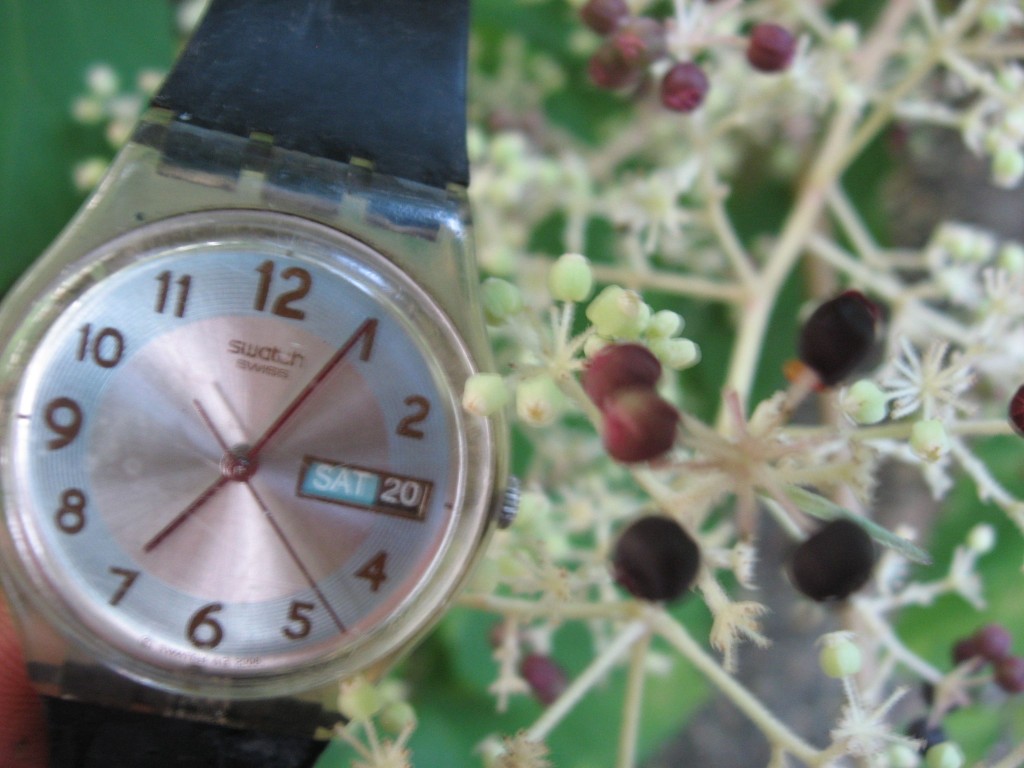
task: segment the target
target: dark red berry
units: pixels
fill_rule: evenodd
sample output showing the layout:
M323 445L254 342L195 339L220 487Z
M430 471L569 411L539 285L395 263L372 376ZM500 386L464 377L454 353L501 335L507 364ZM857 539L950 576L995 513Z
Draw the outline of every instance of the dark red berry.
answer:
M1024 658L1013 656L1009 656L999 660L994 666L995 681L1006 693L1015 694L1024 692Z
M610 90L618 90L637 84L643 76L642 68L626 61L617 48L609 43L605 43L593 54L588 63L588 73L592 82L599 87Z
M670 110L681 112L692 112L701 105L709 89L709 83L707 77L701 68L692 62L681 62L672 66L665 74L661 83L660 96L662 104Z
M819 306L806 321L800 333L798 351L800 360L814 371L824 385L830 386L839 382L856 368L871 350L875 339L876 325L881 313L879 307L859 292L850 290L843 293Z
M552 659L548 656L539 654L529 654L522 659L520 666L520 674L530 687L535 697L544 705L549 705L557 699L564 691L568 684L567 676L561 667Z
M610 44L616 49L626 63L635 67L645 67L664 54L666 48L665 29L659 22L647 17L638 17L631 19L619 26L609 39Z
M747 58L750 64L756 69L763 72L778 72L787 68L791 62L795 52L797 42L795 37L787 28L771 23L762 23L754 27L749 38L747 52Z
M1011 655L1013 637L1007 629L997 624L991 624L983 627L974 634L973 639L980 655L990 662L996 662Z
M790 562L790 576L797 589L813 600L820 601L844 599L864 585L869 579L875 560L875 547L871 538L862 527L847 519L838 519L830 522L799 545L795 550Z
M608 396L625 387L654 387L660 377L662 369L659 361L649 349L639 344L613 344L605 347L595 354L587 363L581 378L582 385L586 393L595 404L601 407Z
M1009 419L1011 424L1018 434L1024 437L1024 384L1016 392L1010 401L1009 410Z
M941 724L929 724L927 718L920 718L910 723L906 730L906 735L912 738L920 741L919 754L924 755L931 747L949 740Z
M625 0L588 0L580 10L580 15L584 23L598 34L607 35L616 29L631 13Z
M603 445L610 456L619 462L630 463L649 461L661 456L670 450L675 442L680 415L676 408L662 398L651 388L644 386L619 389L604 400L602 410L604 418L602 428Z
M960 665L972 659L982 659L982 654L974 636L970 637L964 638L956 642L952 649L952 657L954 665Z
M673 601L679 599L694 583L700 564L700 553L698 545L676 521L662 516L653 515L643 517L635 521L622 531L615 544L612 557L613 571L616 582L636 598L651 601Z

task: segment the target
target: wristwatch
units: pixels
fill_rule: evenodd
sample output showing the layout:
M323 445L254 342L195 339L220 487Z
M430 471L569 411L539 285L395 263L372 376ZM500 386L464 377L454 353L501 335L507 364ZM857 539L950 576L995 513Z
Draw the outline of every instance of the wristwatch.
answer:
M0 547L5 588L19 622L31 677L47 703L53 766L261 766L310 766L338 722L337 680L382 670L421 637L453 599L493 529L514 515L516 489L506 474L505 428L500 419L470 415L459 406L465 379L490 364L477 293L466 192L465 89L469 0L215 0L95 194L5 300L0 312L0 486L3 502Z

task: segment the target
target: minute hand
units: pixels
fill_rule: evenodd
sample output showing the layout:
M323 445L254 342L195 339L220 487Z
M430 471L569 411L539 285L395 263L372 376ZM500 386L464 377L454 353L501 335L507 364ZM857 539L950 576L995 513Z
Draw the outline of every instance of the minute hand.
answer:
M348 354L354 346L362 340L362 347L359 358L364 361L369 360L378 323L377 319L371 318L364 321L351 336L306 385L277 418L254 443L247 453L249 459L254 460L267 443L277 434L302 405Z

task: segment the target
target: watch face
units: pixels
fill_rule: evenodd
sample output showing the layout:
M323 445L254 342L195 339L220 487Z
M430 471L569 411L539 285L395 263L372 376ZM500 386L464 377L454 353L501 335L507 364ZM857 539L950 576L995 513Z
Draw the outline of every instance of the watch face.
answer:
M144 228L102 249L40 304L5 355L8 382L4 472L7 526L31 588L45 595L55 624L130 674L175 685L247 685L259 696L266 684L299 686L366 666L409 640L447 601L485 531L487 511L477 476L492 464L486 428L461 412L457 396L472 364L442 312L398 270L370 248L318 225L276 214L226 212L186 216Z

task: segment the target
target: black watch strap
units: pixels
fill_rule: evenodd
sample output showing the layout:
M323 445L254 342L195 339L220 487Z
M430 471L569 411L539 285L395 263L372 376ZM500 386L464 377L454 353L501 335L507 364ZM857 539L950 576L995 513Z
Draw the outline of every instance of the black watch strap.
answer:
M269 134L277 146L345 162L356 158L371 162L377 171L439 187L468 183L465 105L469 0L214 0L152 104L174 111L181 120L236 135Z
M327 743L302 737L261 733L212 724L115 709L79 701L44 697L50 732L50 765L54 768L253 768L312 768Z

